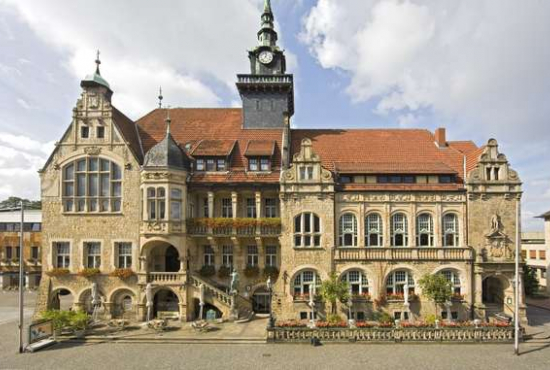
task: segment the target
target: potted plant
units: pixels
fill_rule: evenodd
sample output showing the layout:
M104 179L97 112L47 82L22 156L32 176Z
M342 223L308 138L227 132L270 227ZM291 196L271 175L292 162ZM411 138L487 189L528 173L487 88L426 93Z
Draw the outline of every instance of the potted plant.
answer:
M97 268L84 268L78 272L78 275L82 277L89 278L93 277L100 274L100 270Z
M124 280L129 278L135 275L134 271L130 268L117 268L111 272L110 276L115 277L117 277Z
M202 266L199 272L201 276L208 277L215 275L216 271L215 266L211 265L205 265L203 266Z
M258 276L259 274L259 267L257 266L247 265L245 269L244 270L244 275L249 278Z
M222 278L226 278L230 276L231 271L230 267L226 266L221 266L218 271L218 277Z
M273 281L276 280L279 274L279 270L277 267L273 266L266 266L264 269L263 274L265 279L267 280L267 278L271 278Z
M47 275L51 277L58 277L68 275L70 272L70 270L65 268L54 268L46 272Z

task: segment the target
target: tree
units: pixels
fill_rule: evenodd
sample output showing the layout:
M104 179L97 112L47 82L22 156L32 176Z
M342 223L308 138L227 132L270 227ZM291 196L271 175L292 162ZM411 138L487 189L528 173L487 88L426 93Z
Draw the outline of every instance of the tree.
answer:
M20 206L20 202L23 201L25 204L25 208L30 209L41 209L41 201L31 201L27 199L11 196L7 199L2 201L0 201L0 209L7 208L16 208Z
M422 290L423 295L434 302L435 309L437 315L437 305L445 302L450 300L452 296L452 286L450 281L442 274L437 273L433 275L429 274L424 275L419 281L419 284Z
M338 279L337 275L334 272L330 274L329 279L322 282L320 289L320 295L324 301L330 302L331 306L331 313L336 315L337 309L337 301L346 302L349 298L349 287L347 282L342 281Z
M538 292L539 288L539 281L536 272L536 270L524 264L523 269L523 274L525 290L525 294L529 296L531 296Z

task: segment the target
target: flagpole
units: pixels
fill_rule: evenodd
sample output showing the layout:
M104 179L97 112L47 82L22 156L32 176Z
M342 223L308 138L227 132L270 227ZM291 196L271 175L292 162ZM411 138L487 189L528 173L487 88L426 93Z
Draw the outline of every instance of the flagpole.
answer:
M23 288L24 280L24 204L22 199L20 205L21 220L20 223L19 258L19 353L23 353L24 349L24 341L23 337L24 329L24 319L23 315L24 305L24 286Z
M519 283L519 259L520 237L520 201L521 200L517 199L516 206L516 237L515 260L515 268L514 291L515 295L514 299L515 303L514 312L514 351L516 355L519 355L519 300L520 296Z

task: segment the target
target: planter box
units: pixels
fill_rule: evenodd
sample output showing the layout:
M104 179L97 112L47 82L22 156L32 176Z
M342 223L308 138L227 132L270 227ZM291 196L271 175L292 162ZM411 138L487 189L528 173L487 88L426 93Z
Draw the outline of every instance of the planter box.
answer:
M508 343L514 341L514 327L491 327L473 328L469 327L459 328L359 328L352 329L348 328L279 328L267 329L268 342L298 342L309 343L313 338L328 342L397 342L442 342L465 343Z

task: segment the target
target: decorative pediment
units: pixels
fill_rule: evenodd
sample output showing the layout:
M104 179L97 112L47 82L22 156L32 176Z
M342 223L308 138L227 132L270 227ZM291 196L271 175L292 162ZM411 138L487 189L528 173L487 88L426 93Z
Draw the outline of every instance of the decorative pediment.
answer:
M470 171L468 175L468 184L484 184L499 185L506 184L515 186L520 184L520 180L517 172L510 168L507 158L504 154L499 152L498 147L498 142L494 139L490 139L477 159L479 160L475 168Z
M322 167L321 162L321 158L314 152L311 139L307 138L304 138L301 143L300 151L294 155L291 167L281 173L281 183L311 185L325 183L333 184L333 177L331 172Z
M311 139L307 138L304 138L301 143L300 152L295 154L293 157L293 162L305 162L320 163L320 157L313 151Z
M495 260L509 260L513 259L513 254L509 237L502 231L503 227L499 214L495 214L491 217L490 224L490 229L485 236L485 250L488 258Z

